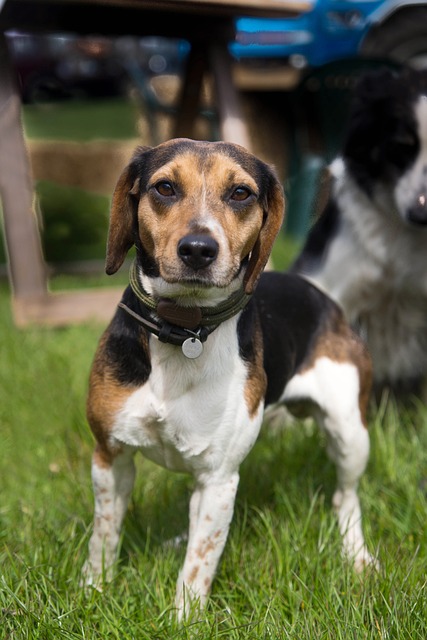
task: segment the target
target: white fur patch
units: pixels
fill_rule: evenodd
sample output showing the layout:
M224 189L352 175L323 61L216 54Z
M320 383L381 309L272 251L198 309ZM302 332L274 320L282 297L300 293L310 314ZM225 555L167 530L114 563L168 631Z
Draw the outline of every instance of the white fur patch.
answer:
M150 342L152 363L152 372L147 383L132 394L116 417L112 435L117 440L141 449L146 456L161 465L177 471L189 471L197 475L227 466L228 470L236 470L251 448L257 437L262 417L262 406L254 419L250 418L244 396L244 389L248 371L238 355L236 317L221 325L215 332L215 340L211 339L205 343L202 355L195 361L185 358L179 347L161 343L153 337Z
M396 183L394 196L398 212L401 218L405 221L409 209L421 200L425 203L425 198L427 198L427 101L425 96L421 96L415 105L414 109L415 117L417 124L420 147L417 157L414 163ZM416 227L415 229L422 233L422 228Z
M146 276L140 272L139 276L143 287L149 294L159 298L173 298L178 305L183 306L194 306L194 304L204 307L214 307L225 300L238 290L241 286L243 281L244 273L242 272L233 281L228 287L201 287L196 283L193 288L189 283L184 284L180 283L169 283L160 277L154 278Z
M344 554L353 559L357 569L374 562L365 545L361 524L361 511L357 491L358 482L365 469L369 454L369 437L366 429L362 422L358 400L359 396L359 378L357 368L349 363L341 363L322 357L317 360L312 368L298 374L291 379L284 393L284 401L309 399L318 404L313 413L328 439L328 454L337 466L337 488L334 494L333 503L336 511L343 542Z
M374 374L377 381L406 379L421 375L427 371L427 228L409 225L398 213L394 195L379 189L374 202L360 189L348 173L342 160L338 159L331 166L331 170L336 179L333 195L341 212L341 223L339 232L331 241L327 253L318 269L305 276L330 295L343 309L348 320L357 327L368 344L374 363ZM427 123L424 123L423 161L419 158L412 169L402 179L402 184L396 186L396 192L408 193L411 171L420 174L419 167L427 162ZM424 120L427 116L427 106L424 101L421 106ZM376 205L383 194L382 207Z
M337 362L326 357L322 357L316 360L313 367L295 375L288 383L282 397L282 401L289 402L306 398L313 400L319 406L322 411L333 412L346 418L355 414L360 420L360 414L358 402L359 394L359 375L356 366L348 362Z

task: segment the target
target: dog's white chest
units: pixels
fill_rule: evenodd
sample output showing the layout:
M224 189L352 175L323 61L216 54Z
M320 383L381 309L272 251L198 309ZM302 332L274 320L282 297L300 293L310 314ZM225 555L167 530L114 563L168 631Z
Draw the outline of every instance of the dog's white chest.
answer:
M238 356L237 338L228 342L223 340L224 336L217 335L198 360L188 360L177 347L155 343L152 350L152 372L147 383L134 392L117 415L112 433L115 439L140 449L146 457L163 466L176 471L187 471L195 473L214 470L224 464L239 465L253 445L260 427L262 407L254 419L249 416L244 396L244 388L247 374L245 366ZM228 345L225 351L220 344Z

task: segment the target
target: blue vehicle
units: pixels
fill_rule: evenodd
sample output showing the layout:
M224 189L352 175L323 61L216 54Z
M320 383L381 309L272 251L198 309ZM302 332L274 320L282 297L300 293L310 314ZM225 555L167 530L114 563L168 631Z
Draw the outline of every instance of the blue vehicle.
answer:
M295 18L275 19L239 18L236 22L236 40L231 46L231 52L238 60L275 59L283 61L285 59L296 67L317 66L342 58L364 55L374 57L389 57L399 62L409 62L418 66L427 66L427 2L418 0L314 0L312 9Z

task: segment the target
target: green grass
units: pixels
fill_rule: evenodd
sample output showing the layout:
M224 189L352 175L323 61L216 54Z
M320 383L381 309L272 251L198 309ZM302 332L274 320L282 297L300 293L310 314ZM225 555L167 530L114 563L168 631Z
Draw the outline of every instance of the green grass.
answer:
M82 566L86 556L93 509L90 463L93 442L85 417L85 397L90 364L102 327L94 325L56 329L16 330L11 319L8 291L0 287L0 605L1 611L0 640L110 640L160 640L194 638L318 640L423 639L427 638L426 599L427 552L426 528L427 411L404 412L385 402L370 419L372 455L360 488L366 537L370 550L378 550L381 572L358 577L340 557L340 542L330 505L335 473L325 454L323 439L311 424L299 423L280 432L264 431L241 469L241 481L231 531L206 612L200 621L177 627L171 615L175 582L186 549L182 546L175 549L165 543L186 530L191 478L174 475L138 457L138 476L130 508L126 519L116 577L101 593L79 587ZM25 108L24 119L28 137L85 140L102 137L133 138L135 116L130 105L113 103L84 105L84 113L77 103ZM282 269L297 250L297 245L281 234L272 253L275 266ZM80 278L61 276L49 283L56 290L83 286ZM85 280L93 287L127 282L125 271L114 279L98 276ZM67 224L54 230L55 234L73 239Z
M183 475L175 475L139 458L137 482L125 524L116 578L102 593L82 590L79 584L81 568L85 559L93 509L90 476L91 436L85 420L85 397L88 372L101 327L92 325L53 330L41 329L16 330L11 322L8 293L4 287L0 291L0 412L1 434L0 459L0 595L2 615L0 638L9 640L110 639L126 640L183 638L270 639L425 639L427 635L427 576L426 501L427 416L424 408L411 413L396 410L392 404L383 404L370 420L372 455L360 488L366 538L371 550L378 550L382 571L360 577L341 559L339 538L330 506L335 473L325 454L322 437L311 424L299 423L280 432L264 432L241 468L241 480L231 532L203 620L179 627L170 619L176 579L185 547L172 548L164 543L186 529L191 480Z
M138 137L136 124L138 115L137 105L130 101L119 99L108 99L78 102L70 101L23 106L23 119L26 136L31 139L49 139L70 140L83 142L95 139L132 139Z

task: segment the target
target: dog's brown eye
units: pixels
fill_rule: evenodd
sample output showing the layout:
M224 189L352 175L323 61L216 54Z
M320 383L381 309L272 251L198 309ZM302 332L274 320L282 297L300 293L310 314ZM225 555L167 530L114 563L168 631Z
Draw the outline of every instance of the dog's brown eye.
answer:
M171 183L167 181L162 181L158 183L155 186L156 191L162 196L166 197L170 197L175 195L175 192L173 187Z
M251 191L247 188L242 186L240 186L235 189L231 195L231 199L237 201L243 201L247 199L252 195Z

